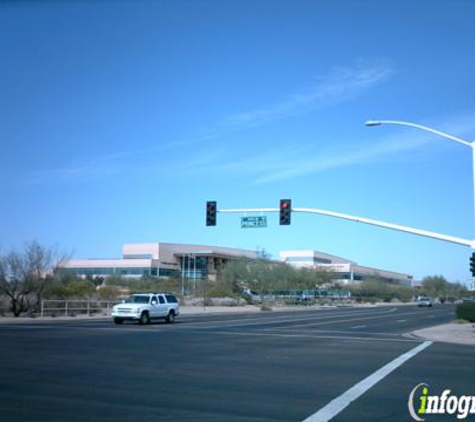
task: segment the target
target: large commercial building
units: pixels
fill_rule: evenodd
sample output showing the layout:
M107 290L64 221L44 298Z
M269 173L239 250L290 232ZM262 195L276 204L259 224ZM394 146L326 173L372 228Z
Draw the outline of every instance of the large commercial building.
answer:
M150 244L124 244L122 257L114 259L81 259L69 260L61 266L63 270L82 277L90 276L95 277L121 276L130 277L152 276L161 277L183 277L191 279L207 279L214 280L221 269L225 266L228 261L242 257L257 259L259 254L255 251L225 247L163 243L154 243ZM322 252L312 251L281 251L280 260L296 267L308 267L325 269L331 272L334 280L344 285L355 284L372 277L377 277L392 283L411 286L412 276L404 274L361 266L352 261Z
M61 266L63 270L79 276L105 277L113 275L131 277L151 276L170 277L184 277L194 279L215 279L217 274L229 260L244 257L256 259L258 254L254 251L214 246L191 245L163 243L155 243L151 244L124 244L122 258L114 259L90 259L70 260Z
M411 275L362 266L350 260L325 253L316 251L283 251L279 253L281 261L297 267L307 267L326 270L330 271L333 276L333 280L344 285L358 284L362 281L376 277L391 283L408 286L411 286L413 277Z

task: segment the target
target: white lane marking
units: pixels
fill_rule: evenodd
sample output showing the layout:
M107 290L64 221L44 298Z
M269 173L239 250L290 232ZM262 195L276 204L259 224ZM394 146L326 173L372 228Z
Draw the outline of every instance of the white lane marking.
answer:
M337 316L346 316L369 315L373 314L376 315L396 312L398 308L393 308L381 312L381 308L373 308L371 309L349 309L346 311L330 310L332 311L324 311L322 309L318 309L307 311L296 312L292 315L279 315L275 313L269 316L262 316L262 314L256 313L250 315L244 314L240 314L244 317L237 319L227 319L212 321L200 321L196 319L190 321L184 317L182 321L186 321L187 325L198 324L232 323L235 322L243 323L250 322L254 324L260 322L292 322L307 321L315 319L330 319ZM217 314L212 315L217 317ZM326 316L321 313L324 312Z
M292 333L310 334L329 334L334 335L345 334L349 334L353 335L355 331L348 331L327 329L317 330L319 329L314 330L296 329L298 330L291 329ZM399 337L405 333L399 332L364 332L365 336L388 336ZM286 328L276 328L272 330L266 329L261 331L270 332L276 332L276 333L280 332L284 333L290 329Z
M212 321L189 321L183 318L183 321L186 321L187 325L198 324L232 323L236 322L243 323L250 322L253 324L260 322L281 322L306 321L316 319L328 319L336 316L353 315L364 315L374 313L372 312L357 310L357 312L352 311L344 312L332 312L331 314L321 315L319 309L314 312L309 311L304 313L306 315L286 315L282 316L274 314L266 317L258 316L263 314L253 314L252 318L227 319ZM385 314L388 311L384 311Z
M408 321L405 319L401 319L403 320L397 320L396 322L400 323Z
M357 325L359 326L355 326L351 327L351 329L355 329L364 328L368 326L366 325Z
M195 331L188 331L187 334L212 335L221 335L255 337L265 337L288 338L318 339L330 339L354 341L381 341L404 342L415 342L420 343L421 339L417 338L412 339L406 338L375 338L352 336L326 335L291 334L277 333L266 333L258 332L260 333L229 331L205 331L197 330Z
M367 318L359 318L343 319L332 321L333 317L341 315L340 313L339 315L328 315L321 317L318 315L313 315L307 318L279 319L265 318L259 318L249 322L242 321L238 324L226 324L231 321L220 321L223 323L219 323L219 321L213 322L213 325L208 325L198 326L197 328L203 329L222 328L242 327L249 326L254 326L283 323L292 323L302 321L306 321L306 324L295 324L291 326L294 328L326 324L323 322L314 322L318 321L331 319L325 323L329 324L340 321L350 321L362 319L369 319ZM378 316L386 317L387 314L395 312L398 309L394 308L390 310L376 313L372 312L362 312L349 314L345 313L344 315L348 317L362 315L371 315L371 318Z
M387 318L387 315L383 315L379 314L376 316L372 315L372 316L363 318L337 319L329 321L319 322L315 322L304 324L293 325L292 328L296 328L311 327L331 324L344 323L356 321L363 321L383 318ZM267 330L272 330L272 328L271 328Z
M384 318L387 316L383 314L385 313L379 313L367 318L360 318L344 319L334 320L327 322L314 322L303 324L294 325L293 328L297 328L310 327L314 326L330 324L342 322L348 322L362 320L376 319L380 318ZM420 315L420 313L418 312L407 312L405 313L399 313L398 316L416 315Z
M425 341L425 342L395 359L369 376L358 383L315 413L304 420L304 422L327 422L337 415L354 401L397 368L416 355L434 343L430 341Z

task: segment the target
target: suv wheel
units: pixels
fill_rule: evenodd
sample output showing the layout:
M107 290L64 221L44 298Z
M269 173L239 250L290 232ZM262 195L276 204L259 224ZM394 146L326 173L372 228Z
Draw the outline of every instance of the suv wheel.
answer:
M173 311L169 312L169 313L166 318L166 322L169 323L173 323L175 319L175 315L174 311Z
M145 324L149 324L150 322L150 318L148 312L143 312L139 320L139 324L143 325Z
M114 318L114 323L117 324L123 324L124 320L123 322L123 319L119 318Z

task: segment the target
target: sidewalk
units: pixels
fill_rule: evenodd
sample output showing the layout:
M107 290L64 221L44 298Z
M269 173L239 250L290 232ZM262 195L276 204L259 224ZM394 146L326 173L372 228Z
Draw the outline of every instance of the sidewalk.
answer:
M454 322L450 323L411 332L411 334L416 337L437 342L441 342L475 346L475 324L469 323L460 323Z

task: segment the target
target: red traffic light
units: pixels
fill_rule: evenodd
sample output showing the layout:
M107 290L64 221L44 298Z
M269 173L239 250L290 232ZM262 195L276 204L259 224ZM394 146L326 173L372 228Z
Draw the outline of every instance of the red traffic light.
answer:
M282 199L284 200L280 200L280 216L279 221L280 225L290 225L291 223L291 200L289 199Z

